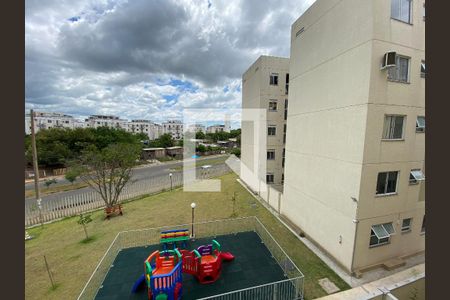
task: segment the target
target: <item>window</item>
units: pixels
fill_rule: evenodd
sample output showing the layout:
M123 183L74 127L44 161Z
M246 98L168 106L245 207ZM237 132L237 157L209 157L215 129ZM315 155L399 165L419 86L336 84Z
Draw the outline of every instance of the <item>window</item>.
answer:
M269 111L277 111L277 100L270 100L269 103Z
M385 118L383 133L383 139L388 140L403 139L404 116L392 115L386 115Z
M276 134L276 126L269 126L268 129L268 135L271 136L275 136Z
M285 103L284 116L284 120L287 120L288 106L288 99L285 99Z
M48 120L48 123L52 123L52 120Z
M284 173L282 173L281 180L281 184L284 184Z
M421 62L421 70L420 68L421 73L422 74L420 74L422 78L425 78L426 73L426 69L425 62L423 59Z
M422 11L423 21L425 21L425 15L426 11L425 7L425 3L423 3L423 7Z
M412 169L410 173L409 182L410 186L412 184L418 184L419 181L425 180L425 178L423 172L419 169Z
M388 80L393 81L407 83L409 82L409 70L410 58L398 55L395 58L395 66L388 69Z
M422 224L421 229L421 233L425 233L425 215L424 215Z
M396 188L398 175L399 171L392 171L390 172L382 172L378 173L377 183L376 194L377 195L389 194L396 193Z
M267 150L267 160L274 160L275 158L275 150Z
M270 85L278 85L278 73L273 73L271 74L270 75Z
M287 73L286 76L285 92L286 96L288 94L289 88L289 73Z
M405 22L411 24L411 4L412 0L391 0L391 18Z
M392 223L383 223L385 224L374 225L371 227L371 231L370 240L369 246L377 246L381 245L388 244L390 239L390 236L395 233Z
M288 125L284 124L283 139L283 143L286 143L286 134L287 126Z
M406 218L408 219L403 219L402 223L401 232L407 232L411 231L411 224L412 218Z
M418 116L416 120L416 132L425 132L425 117L423 116Z
M269 173L267 173L266 176L266 183L273 183L274 181L274 175Z

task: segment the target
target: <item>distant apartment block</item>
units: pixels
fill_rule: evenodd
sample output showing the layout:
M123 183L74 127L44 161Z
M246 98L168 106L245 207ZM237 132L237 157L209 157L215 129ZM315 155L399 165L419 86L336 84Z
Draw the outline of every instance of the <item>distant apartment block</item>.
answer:
M175 140L179 140L183 139L183 125L182 121L178 120L170 120L162 123L163 131L164 134L171 134L173 139Z
M222 132L226 132L226 128L225 125L221 125L217 124L215 125L209 126L206 128L206 132L209 133L215 133Z
M205 133L206 131L205 126L201 124L197 124L198 123L194 124L191 124L189 125L187 130L190 132L196 132L194 133L201 132Z
M41 129L60 128L68 128L72 129L80 124L78 120L76 120L71 116L61 113L36 112L35 113L34 123L35 127L35 132L37 132ZM30 114L25 114L25 134L31 134L31 119Z
M129 132L136 133L141 133L146 134L149 138L151 140L157 139L162 133L162 126L154 123L149 120L132 120L131 122L127 122L127 129L125 129Z
M267 124L267 128L260 128L259 135L266 139L267 146L265 160L259 163L265 165L266 174L257 174L262 178L264 182L271 185L280 191L283 185L284 175L285 139L288 102L289 72L289 59L285 58L268 56L260 56L243 75L242 80L242 109L265 109L267 113L266 116ZM241 155L242 163L247 166L250 170L255 170L257 166L253 166L255 142L252 122L242 122Z
M121 119L119 117L110 115L92 115L87 119L85 120L86 126L92 128L104 127L115 128L121 128L126 130L127 126L127 120Z
M403 258L420 253L425 250L425 77L425 34L424 1L394 0L364 1L356 0L317 0L291 27L291 41L289 105L287 123L285 179L281 214L330 255L349 272L357 274L373 267L401 265ZM255 71L253 67L243 76L246 80ZM256 94L253 98L258 103Z

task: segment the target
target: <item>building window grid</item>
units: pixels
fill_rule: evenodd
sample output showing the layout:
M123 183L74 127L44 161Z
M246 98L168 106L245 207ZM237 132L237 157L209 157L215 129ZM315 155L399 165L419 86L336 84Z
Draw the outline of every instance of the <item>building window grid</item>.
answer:
M396 55L395 60L395 66L392 67L388 69L388 80L391 81L396 82L409 83L409 78L410 58L405 56L400 55Z
M385 115L385 119L383 131L383 137L381 137L385 140L403 140L404 124L405 116L399 115Z
M391 0L391 18L397 20L410 24L412 24L411 16L412 14L412 0Z
M277 100L270 100L269 103L269 111L277 111Z
M376 195L388 195L395 194L397 191L397 184L399 171L391 171L389 172L382 172L378 173Z
M275 150L274 150L270 149L272 150L267 150L267 160L275 160Z
M269 84L272 85L278 85L278 73L273 73L271 74L270 75L270 79Z
M411 230L411 226L412 218L405 218L407 219L403 219L402 222L401 232L403 233L410 232Z
M275 136L276 134L276 126L268 126L268 136Z

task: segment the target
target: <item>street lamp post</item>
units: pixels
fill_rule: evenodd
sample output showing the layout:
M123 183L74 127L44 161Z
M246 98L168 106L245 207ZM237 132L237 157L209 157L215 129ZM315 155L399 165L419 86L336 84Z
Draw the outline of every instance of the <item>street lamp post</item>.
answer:
M173 186L173 182L172 178L173 174L171 173L169 173L170 183L170 190L172 190Z
M196 204L194 201L192 204L191 202L192 214L192 221L191 225L192 223L191 230L191 238L193 239L195 238L194 229L194 212L196 205Z

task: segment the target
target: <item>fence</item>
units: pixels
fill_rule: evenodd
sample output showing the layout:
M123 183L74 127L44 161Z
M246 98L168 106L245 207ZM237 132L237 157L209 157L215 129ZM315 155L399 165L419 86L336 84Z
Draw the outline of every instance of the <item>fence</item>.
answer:
M274 258L278 263L288 278L287 279L264 285L231 292L206 298L203 299L219 299L223 300L240 299L277 299L282 300L299 299L303 299L303 287L304 276L301 272L260 221L257 217L247 217L241 218L195 223L196 238L213 237L219 235L232 234L240 232L244 232L253 231L257 233ZM169 229L184 229L192 224L185 224L173 226L119 232L109 247L86 284L77 300L94 299L119 251L126 248L136 247L159 243L160 232Z
M48 222L60 218L72 216L103 207L105 204L98 192L92 190L87 192L57 198L53 197L46 199L44 198L41 203L41 210L39 210L35 199L27 199L25 202L25 226L30 226L38 224L42 222ZM119 197L119 203L137 197L179 187L183 185L183 172L175 172L172 177L166 176L154 177L147 180L143 180L132 183L125 187ZM232 171L225 165L217 165L203 172L201 170L197 176L204 179L220 176ZM195 171L192 168L191 172Z

